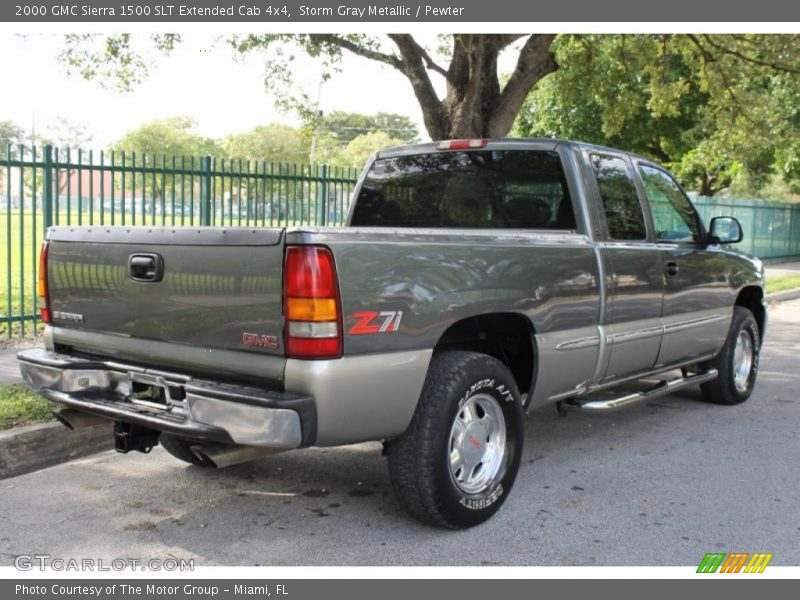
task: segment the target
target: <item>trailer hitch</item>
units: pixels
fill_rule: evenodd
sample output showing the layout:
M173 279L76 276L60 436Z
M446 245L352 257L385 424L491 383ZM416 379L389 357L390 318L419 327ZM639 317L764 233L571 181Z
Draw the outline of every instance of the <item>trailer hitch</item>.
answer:
M114 430L115 450L120 453L127 453L131 451L138 451L146 454L150 452L152 448L158 444L160 432L134 424L117 421L114 425Z

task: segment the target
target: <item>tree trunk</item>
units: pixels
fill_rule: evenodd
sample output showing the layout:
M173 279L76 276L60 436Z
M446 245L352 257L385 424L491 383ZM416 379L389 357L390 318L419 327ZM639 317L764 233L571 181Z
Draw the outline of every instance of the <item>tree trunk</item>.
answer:
M521 48L515 69L502 89L498 78L498 56L503 49L523 36L498 34L463 34L453 36L452 60L447 71L436 65L421 46L409 35L389 35L400 51L400 60L393 65L408 78L422 110L425 126L432 139L495 137L502 137L508 134L526 97L540 79L558 69L550 46L556 35L534 34L529 36ZM447 79L447 90L445 98L439 101L428 76L428 70L437 71Z
M701 179L699 193L700 196L711 197L725 188L730 182L725 178L720 178L719 173L704 171Z

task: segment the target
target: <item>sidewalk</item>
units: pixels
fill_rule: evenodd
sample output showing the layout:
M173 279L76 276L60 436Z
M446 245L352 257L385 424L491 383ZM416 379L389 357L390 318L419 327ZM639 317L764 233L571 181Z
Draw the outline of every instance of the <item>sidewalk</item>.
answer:
M22 380L17 363L16 356L17 352L21 350L21 348L0 349L0 385L5 385L17 383L21 383Z
M796 274L800 274L800 261L793 261L791 262L787 262L765 263L765 273L767 278L772 277Z

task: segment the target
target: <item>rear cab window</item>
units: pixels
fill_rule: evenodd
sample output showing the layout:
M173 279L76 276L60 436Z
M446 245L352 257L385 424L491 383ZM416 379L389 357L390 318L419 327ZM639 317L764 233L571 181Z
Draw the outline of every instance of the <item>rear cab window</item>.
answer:
M576 224L573 206L561 160L557 152L526 150L476 150L438 152L378 159L371 166L362 184L350 224L356 226L419 228L499 228L516 229L575 230Z
M626 241L644 241L647 237L647 233L644 214L635 182L626 161L620 157L600 154L591 154L590 161L602 202L609 237L613 240Z

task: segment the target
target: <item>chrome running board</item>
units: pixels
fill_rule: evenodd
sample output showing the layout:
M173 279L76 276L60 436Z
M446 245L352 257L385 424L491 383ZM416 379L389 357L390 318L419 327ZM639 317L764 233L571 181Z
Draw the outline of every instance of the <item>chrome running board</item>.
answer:
M606 399L576 398L565 401L568 406L591 412L611 412L647 400L662 396L692 385L701 384L715 379L718 375L718 371L714 368L706 372L686 377L681 377L668 380L664 380L647 390L628 393L622 396Z

